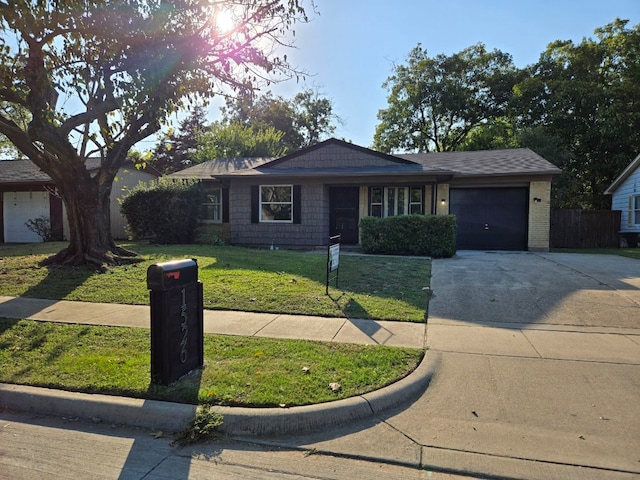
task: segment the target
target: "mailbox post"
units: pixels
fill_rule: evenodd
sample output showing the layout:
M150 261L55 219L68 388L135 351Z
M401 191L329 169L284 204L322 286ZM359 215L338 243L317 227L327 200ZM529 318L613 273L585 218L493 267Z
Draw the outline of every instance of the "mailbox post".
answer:
M150 292L151 327L151 382L157 384L168 385L189 372L203 365L203 292L202 283L198 281L198 267L196 259L184 259L151 265L147 271L147 285Z

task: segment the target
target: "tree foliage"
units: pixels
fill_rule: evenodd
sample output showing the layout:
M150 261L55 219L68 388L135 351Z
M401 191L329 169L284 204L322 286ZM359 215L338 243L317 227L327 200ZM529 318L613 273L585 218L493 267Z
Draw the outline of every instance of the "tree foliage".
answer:
M388 107L379 111L378 118L380 122L377 126L374 138L374 148L385 152L400 151L426 152L456 150L472 129L504 115L517 77L517 71L510 56L498 50L487 51L484 45L480 43L449 56L441 54L431 58L419 43L410 53L405 64L395 66L393 75L386 80L382 87L389 89Z
M516 86L517 108L520 113L519 121L522 128L535 128L549 137L559 140L569 153L558 165L568 174L574 186L557 198L560 205L590 208L609 208L609 199L602 193L640 150L640 25L629 28L627 20L617 20L595 31L596 38L586 38L576 44L570 41L556 41L549 45L536 64L528 67L525 79Z
M114 177L134 144L158 131L167 116L199 98L207 98L223 90L250 91L259 83L296 74L283 56L277 56L274 49L296 22L307 20L300 0L222 0L215 2L200 0L48 0L17 2L0 1L0 102L28 111L27 125L23 126L4 111L0 112L0 132L20 151L53 179L61 195L68 215L70 230L70 245L50 261L57 263L77 264L92 263L101 265L125 260L130 253L118 248L111 237L109 218L109 197ZM224 11L234 19L235 26L227 31L215 22ZM85 166L90 156L99 157L102 164L93 176Z
M171 129L161 137L158 143L150 154L149 163L160 172L163 174L169 174L181 170L190 166L194 163L194 156L197 150L199 139L208 128L205 118L205 110L200 106L196 106L191 112L189 116L183 119L179 124L178 129Z
M239 123L229 123L215 122L199 136L197 148L193 156L194 163L199 163L216 158L268 157L278 157L284 155L285 149L282 143L283 132L277 130L271 126L263 126L247 125Z
M281 142L286 154L315 144L329 136L335 131L336 127L335 123L340 121L339 117L334 113L332 102L314 89L306 89L289 100L279 96L275 96L270 91L261 96L241 95L226 102L226 106L222 108L223 122L231 124L238 123L259 130L264 130L270 127L283 133Z

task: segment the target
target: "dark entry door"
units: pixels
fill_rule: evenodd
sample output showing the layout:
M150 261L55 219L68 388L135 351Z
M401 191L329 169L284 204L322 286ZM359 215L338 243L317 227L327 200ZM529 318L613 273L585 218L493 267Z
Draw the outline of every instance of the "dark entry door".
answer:
M359 187L330 187L330 236L341 234L341 242L347 244L357 244L359 239L358 237L359 207Z
M456 243L457 249L486 250L514 250L518 251L527 249L528 225L528 188L515 187L513 188L451 188L450 193L450 213L456 215L457 231Z

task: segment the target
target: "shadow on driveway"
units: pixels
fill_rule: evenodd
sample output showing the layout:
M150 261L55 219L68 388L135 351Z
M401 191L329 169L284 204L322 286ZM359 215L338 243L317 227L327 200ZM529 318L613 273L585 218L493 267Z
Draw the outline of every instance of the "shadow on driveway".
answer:
M539 254L527 252L482 252L460 251L454 258L433 260L431 285L434 296L429 303L429 322L449 321L496 326L502 324L540 324L640 328L640 261L612 255L600 255L549 253Z

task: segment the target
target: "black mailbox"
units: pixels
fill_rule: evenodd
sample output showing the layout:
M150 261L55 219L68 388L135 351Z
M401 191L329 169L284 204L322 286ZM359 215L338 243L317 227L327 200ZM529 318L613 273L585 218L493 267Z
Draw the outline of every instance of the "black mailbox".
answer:
M196 259L186 259L182 260L175 260L163 263L151 265L147 271L147 287L151 290L165 290L190 284L198 281L198 267Z
M203 365L203 294L202 283L198 281L198 268L196 259L184 259L151 265L147 271L147 285L150 290L151 330L151 382L167 385L193 370Z

